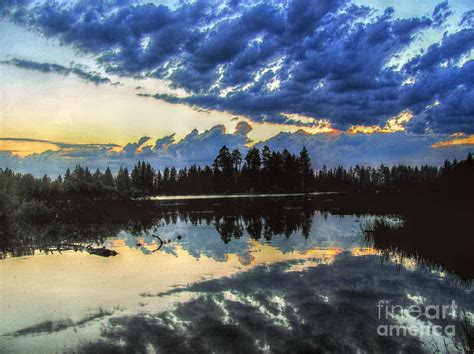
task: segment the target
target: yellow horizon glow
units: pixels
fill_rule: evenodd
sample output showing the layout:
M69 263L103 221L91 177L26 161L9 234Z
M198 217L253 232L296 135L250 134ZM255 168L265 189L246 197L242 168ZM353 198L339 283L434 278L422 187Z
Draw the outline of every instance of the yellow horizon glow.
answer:
M121 145L138 141L141 136L161 137L175 133L177 141L185 136L193 129L204 131L216 125L223 124L230 128L234 124L229 116L221 113L197 110L185 105L178 105L154 99L137 96L137 94L147 92L154 83L155 90L166 93L166 89L158 80L147 82L144 89L136 91L135 87L143 84L134 81L122 86L96 85L85 83L74 77L48 74L31 71L25 77L25 70L4 65L0 65L2 107L0 111L0 137L34 139L73 143L102 144L115 143Z
M39 154L48 151L56 151L60 149L56 144L49 142L31 141L19 140L0 140L0 152L9 152L16 156L20 157L24 157L29 156L35 154Z

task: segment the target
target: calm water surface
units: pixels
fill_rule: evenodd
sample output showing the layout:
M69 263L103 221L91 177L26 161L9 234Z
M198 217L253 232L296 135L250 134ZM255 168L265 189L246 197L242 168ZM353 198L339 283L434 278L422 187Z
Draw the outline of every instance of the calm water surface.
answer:
M371 247L364 238L362 230L381 219L395 227L403 227L403 218L395 215L343 215L320 211L294 201L287 203L280 199L272 204L245 203L229 207L227 200L214 200L198 206L188 205L184 202L160 215L150 224L130 222L126 225L103 226L102 237L91 244L80 243L66 235L59 250L48 244L49 252L34 249L17 258L6 253L0 263L0 352L164 352L203 351L226 352L285 352L326 350L337 351L456 350L463 346L462 326L459 314L442 319L417 318L406 311L411 306L446 305L454 301L468 318L474 309L471 283L463 282L435 265L422 265L414 259L393 252L389 255ZM457 326L455 335L442 333L384 336L377 333L379 326L400 325L424 326L435 323ZM400 306L399 310L386 316L377 306L381 301ZM104 257L87 251L102 247L117 252L115 256ZM78 234L92 231L78 228Z

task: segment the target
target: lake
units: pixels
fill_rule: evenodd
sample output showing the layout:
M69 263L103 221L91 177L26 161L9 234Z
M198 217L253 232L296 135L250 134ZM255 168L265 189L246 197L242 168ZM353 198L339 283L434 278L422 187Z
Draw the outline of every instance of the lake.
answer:
M241 352L365 351L374 352L463 350L469 345L469 320L473 320L474 302L473 283L445 264L386 245L380 245L371 235L382 226L403 234L408 217L393 212L354 212L332 204L330 208L321 207L321 202L332 203L331 195L255 197L201 200L164 200L152 202L157 211L148 213L146 218L131 216L120 221L105 217L89 220L57 220L45 225L25 229L20 240L3 244L0 264L0 353L30 352Z

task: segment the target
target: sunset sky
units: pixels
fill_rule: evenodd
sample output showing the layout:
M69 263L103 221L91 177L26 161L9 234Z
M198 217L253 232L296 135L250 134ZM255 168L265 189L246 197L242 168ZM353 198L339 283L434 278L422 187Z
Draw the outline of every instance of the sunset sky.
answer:
M77 163L94 167L129 165L140 159L150 161L156 167L209 163L222 144L243 150L253 145L296 151L304 145L309 149L315 167L358 164L439 163L446 158L461 158L474 149L474 2L470 0L439 1L386 0L194 1L137 1L127 0L47 1L7 0L0 2L0 166L37 174L58 172Z

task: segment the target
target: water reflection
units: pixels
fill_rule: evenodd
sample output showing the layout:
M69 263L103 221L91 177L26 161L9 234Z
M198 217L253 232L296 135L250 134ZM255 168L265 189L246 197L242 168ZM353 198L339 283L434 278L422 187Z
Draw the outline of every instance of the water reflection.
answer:
M376 241L377 224L401 234L411 219L405 215L381 214L353 214L331 208L328 212L312 198L287 198L283 200L214 200L210 202L194 201L147 204L146 217L96 218L87 220L58 218L49 224L12 228L12 239L2 240L0 246L5 259L0 261L0 310L3 319L0 323L0 352L31 352L32 348L46 352L135 352L228 351L234 349L247 352L270 351L410 351L457 350L468 347L469 336L461 323L473 313L472 285L432 266L426 267L408 253L397 252L392 240L389 254ZM449 321L460 328L454 338L441 335L424 336L385 337L377 335L378 318L376 304L382 298L405 309L411 305L445 304L454 300L466 311ZM415 320L400 313L386 320L383 324L397 324ZM112 257L102 257L98 249L117 253Z
M180 304L171 310L163 313L124 316L107 322L102 340L86 345L84 349L88 352L107 350L122 352L135 351L144 352L148 347L160 352L217 351L228 352L231 347L249 353L262 351L292 352L345 351L389 352L394 351L410 352L433 351L440 347L444 349L444 340L449 350L461 347L462 338L445 338L436 335L423 341L411 336L382 337L377 335L376 328L381 323L397 324L399 319L393 318L383 321L378 318L375 304L382 298L407 308L419 296L425 304L450 302L453 298L460 303L473 305L468 293L453 288L446 290L437 275L405 270L397 271L393 266L383 269L376 258L355 258L344 252L329 266L311 267L297 273L289 271L297 262L278 263L267 266L260 266L234 277L209 280L156 295L155 301L160 301L176 293L183 292L195 294L192 300ZM436 291L427 292L426 287Z
M192 255L197 258L204 254L221 261L227 253L243 254L248 248L249 239L269 243L286 252L293 250L305 250L317 247L347 247L360 240L360 224L372 221L380 217L369 215L338 215L320 210L307 198L278 199L271 200L227 201L215 201L210 204L200 202L173 203L148 206L155 208L153 215L142 218L135 216L131 219L112 220L107 217L103 218L98 217L93 220L84 220L79 217L72 220L58 219L46 224L38 225L23 225L13 231L9 237L0 240L0 248L2 257L35 255L39 252L52 252L69 250L80 251L92 251L110 243L109 240L122 241L130 247L136 247L142 244L152 245L155 251L160 244L157 240L163 240L163 251L173 253L174 245L181 244ZM138 247L146 254L152 253L152 249ZM396 220L399 218L384 216L385 220ZM219 237L222 242L217 242L215 237Z

